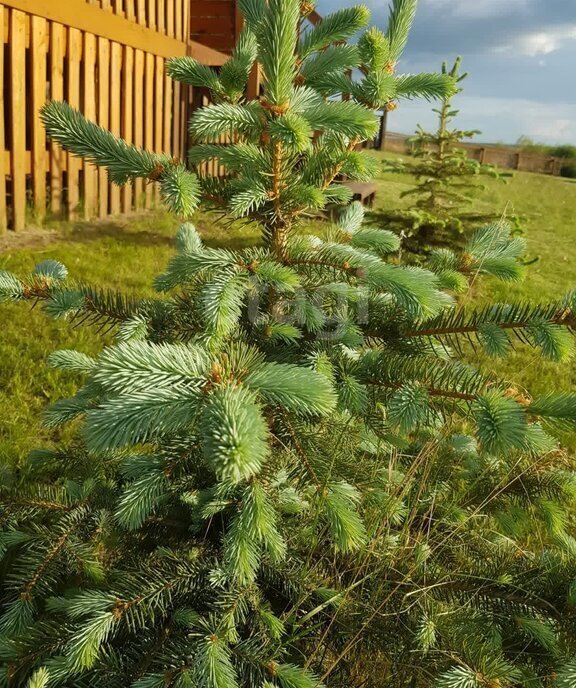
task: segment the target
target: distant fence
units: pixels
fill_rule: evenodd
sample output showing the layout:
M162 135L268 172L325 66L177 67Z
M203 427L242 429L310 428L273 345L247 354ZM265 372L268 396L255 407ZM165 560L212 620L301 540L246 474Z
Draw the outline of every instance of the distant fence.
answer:
M564 163L561 159L555 157L524 152L520 149L508 146L485 145L471 144L460 144L459 147L468 151L469 157L485 164L493 165L502 169L508 169L546 174L558 176ZM408 141L409 136L397 133L387 132L385 140L384 150L404 154L410 151L411 147Z
M65 100L88 117L130 142L154 151L181 157L185 155L187 111L192 97L190 90L175 83L164 74L167 57L190 54L208 64L222 64L223 55L190 41L190 0L0 0L0 27L4 40L4 50L0 52L0 146L0 229L21 230L31 219L40 220L48 213L70 219L104 217L152 206L158 194L157 185L144 183L140 180L121 189L109 184L106 172L63 152L58 145L48 144L38 112L47 99Z

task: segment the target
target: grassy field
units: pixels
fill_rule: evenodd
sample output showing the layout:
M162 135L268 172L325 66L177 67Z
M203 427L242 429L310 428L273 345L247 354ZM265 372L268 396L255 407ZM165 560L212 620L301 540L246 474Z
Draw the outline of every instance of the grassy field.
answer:
M558 299L576 287L576 181L536 174L519 172L503 181L491 179L483 180L485 188L477 192L472 207L509 215L516 214L521 216L523 232L528 244L528 261L536 261L527 267L525 280L517 284L503 283L490 278L480 280L461 301L468 304L476 304L487 300L505 302L529 299L534 302L544 302ZM483 360L482 364L496 370L505 377L535 393L551 389L562 390L576 389L576 362L566 365L543 361L539 353L528 348L521 346L504 361ZM406 199L399 198L402 191L413 186L410 176L387 173L380 180L382 187L378 197L378 205L383 208L395 208L408 204Z
M103 344L102 338L90 329L72 329L68 323L48 320L39 309L33 310L20 304L4 304L0 308L0 463L14 464L32 448L57 439L57 435L42 428L40 417L42 409L51 401L74 393L74 380L45 366L46 356L55 349L75 347L87 353L97 352ZM125 292L140 295L148 294L153 277L162 270L171 255L176 222L158 212L142 218L95 224L61 225L21 238L16 237L0 243L0 268L23 274L45 259L54 258L66 264L72 276L91 283L122 288ZM527 279L521 284L512 286L486 281L464 297L465 301L521 299L546 300L557 298L576 285L576 184L563 179L518 173L507 184L489 179L486 189L478 193L476 204L499 212L508 209L522 215L530 256L539 260L529 268ZM576 388L576 364L560 366L545 362L534 352L521 348L505 362L482 361L483 365L501 369L502 375L534 391ZM231 228L209 216L200 216L198 225L209 245L247 245L257 240L250 228ZM377 205L383 208L400 206L399 194L411 184L410 179L400 175L385 174L381 177Z
M44 361L51 351L63 348L76 348L90 354L101 349L104 339L89 328L74 328L68 323L47 318L40 308L32 309L27 304L1 304L0 312L0 464L16 462L31 449L46 441L54 440L55 435L42 427L40 416L43 408L50 402L74 393L74 381L67 375L49 368ZM126 293L137 295L152 294L152 279L162 270L173 253L173 241L178 222L164 213L153 213L144 217L114 222L71 225L63 224L44 235L35 232L32 236L12 238L19 243L17 248L11 248L9 240L0 251L0 268L19 274L30 272L39 261L54 258L65 264L73 278L92 284L120 288ZM197 223L208 243L215 246L234 244L239 247L255 241L254 233L242 228L229 229L204 216Z

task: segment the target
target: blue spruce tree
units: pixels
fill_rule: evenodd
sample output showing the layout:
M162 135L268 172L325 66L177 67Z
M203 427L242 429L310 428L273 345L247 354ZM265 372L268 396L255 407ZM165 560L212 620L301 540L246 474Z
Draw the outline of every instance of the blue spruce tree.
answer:
M301 30L308 7L295 0L241 0L246 27L234 53L218 74L189 58L172 60L169 73L186 84L210 88L214 103L192 114L189 165L131 147L59 102L42 111L48 133L67 150L107 169L118 184L140 177L160 182L167 206L187 220L201 200L261 229L261 243L241 251L209 248L189 221L178 230L176 255L156 281L158 297L140 300L73 281L62 264L45 260L27 277L0 272L0 298L42 303L50 316L115 328L115 343L93 358L77 351L57 351L48 362L81 381L77 395L50 405L44 419L51 428L74 423L74 440L32 453L26 480L0 488L0 685L4 688L303 688L573 686L576 679L573 605L576 601L576 546L567 509L576 491L574 467L552 436L576 425L575 396L552 393L535 398L462 362L461 343L471 341L500 357L518 340L557 361L569 357L575 320L573 295L545 305L499 304L471 310L459 308L453 295L480 273L517 280L524 243L501 224L476 232L461 255L446 249L434 252L426 269L403 266L387 259L400 247L396 234L363 224L363 209L335 178L369 179L375 163L356 149L377 130L376 111L399 97L446 97L456 86L448 75L395 73L416 10L416 0L393 1L387 33L371 28L355 43L348 42L369 20L364 6L340 10L309 31ZM312 236L301 222L326 204L342 203L339 219ZM264 87L260 101L245 102L243 89L255 61L260 65ZM227 169L225 178L207 177L203 163L215 159ZM213 144L224 133L233 143Z

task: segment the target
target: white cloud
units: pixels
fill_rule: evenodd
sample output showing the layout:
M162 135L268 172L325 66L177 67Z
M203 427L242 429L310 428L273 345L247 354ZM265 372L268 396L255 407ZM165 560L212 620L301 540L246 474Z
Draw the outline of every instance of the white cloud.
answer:
M432 9L450 13L452 16L473 19L488 18L512 14L517 12L526 10L533 4L533 0L423 0L423 4L428 6Z
M499 52L512 52L530 56L545 55L555 52L563 48L567 42L576 40L576 24L552 27L541 31L522 34L513 39L510 43L499 47Z

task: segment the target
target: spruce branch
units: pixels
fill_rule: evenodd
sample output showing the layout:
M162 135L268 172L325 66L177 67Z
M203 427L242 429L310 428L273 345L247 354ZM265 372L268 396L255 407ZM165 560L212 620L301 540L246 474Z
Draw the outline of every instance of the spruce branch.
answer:
M266 11L258 25L257 32L259 47L258 57L262 66L265 82L265 102L267 107L277 108L279 115L287 109L296 73L296 62L295 51L298 39L298 23L300 15L300 5L298 0L269 0Z
M406 45L411 27L415 17L417 6L417 0L393 0L390 8L388 21L387 36L390 53L390 61L389 68L393 69L395 64L403 52Z
M199 201L195 177L184 169L179 163L164 155L150 153L127 143L86 118L66 103L50 102L44 106L41 112L41 118L50 137L59 143L68 151L96 165L107 168L111 182L121 185L141 177L152 182L160 182L163 197L171 210L178 214L189 215L197 206Z
M249 390L241 387L224 386L216 389L211 393L204 408L201 423L201 432L204 457L208 465L212 467L222 479L239 482L259 473L270 451L268 443L268 430L262 415L261 409L254 396Z
M190 57L180 57L178 58L172 58L167 61L167 74L172 78L180 82L188 85L207 88L216 93L221 92L222 87L216 71L210 67L201 63Z
M458 337L465 337L468 341L473 334L492 355L504 355L511 344L507 332L515 333L523 342L541 348L546 357L555 360L566 360L571 356L573 349L572 333L574 326L572 310L565 301L537 305L526 303L489 305L470 312L465 309L456 309L443 313L435 319L427 321L412 329L408 328L400 331L400 336L404 338L431 338L445 340L454 345Z
M302 60L312 53L326 48L331 44L347 40L367 24L370 14L368 8L363 5L342 9L325 17L312 29L307 32L301 39L298 52Z

